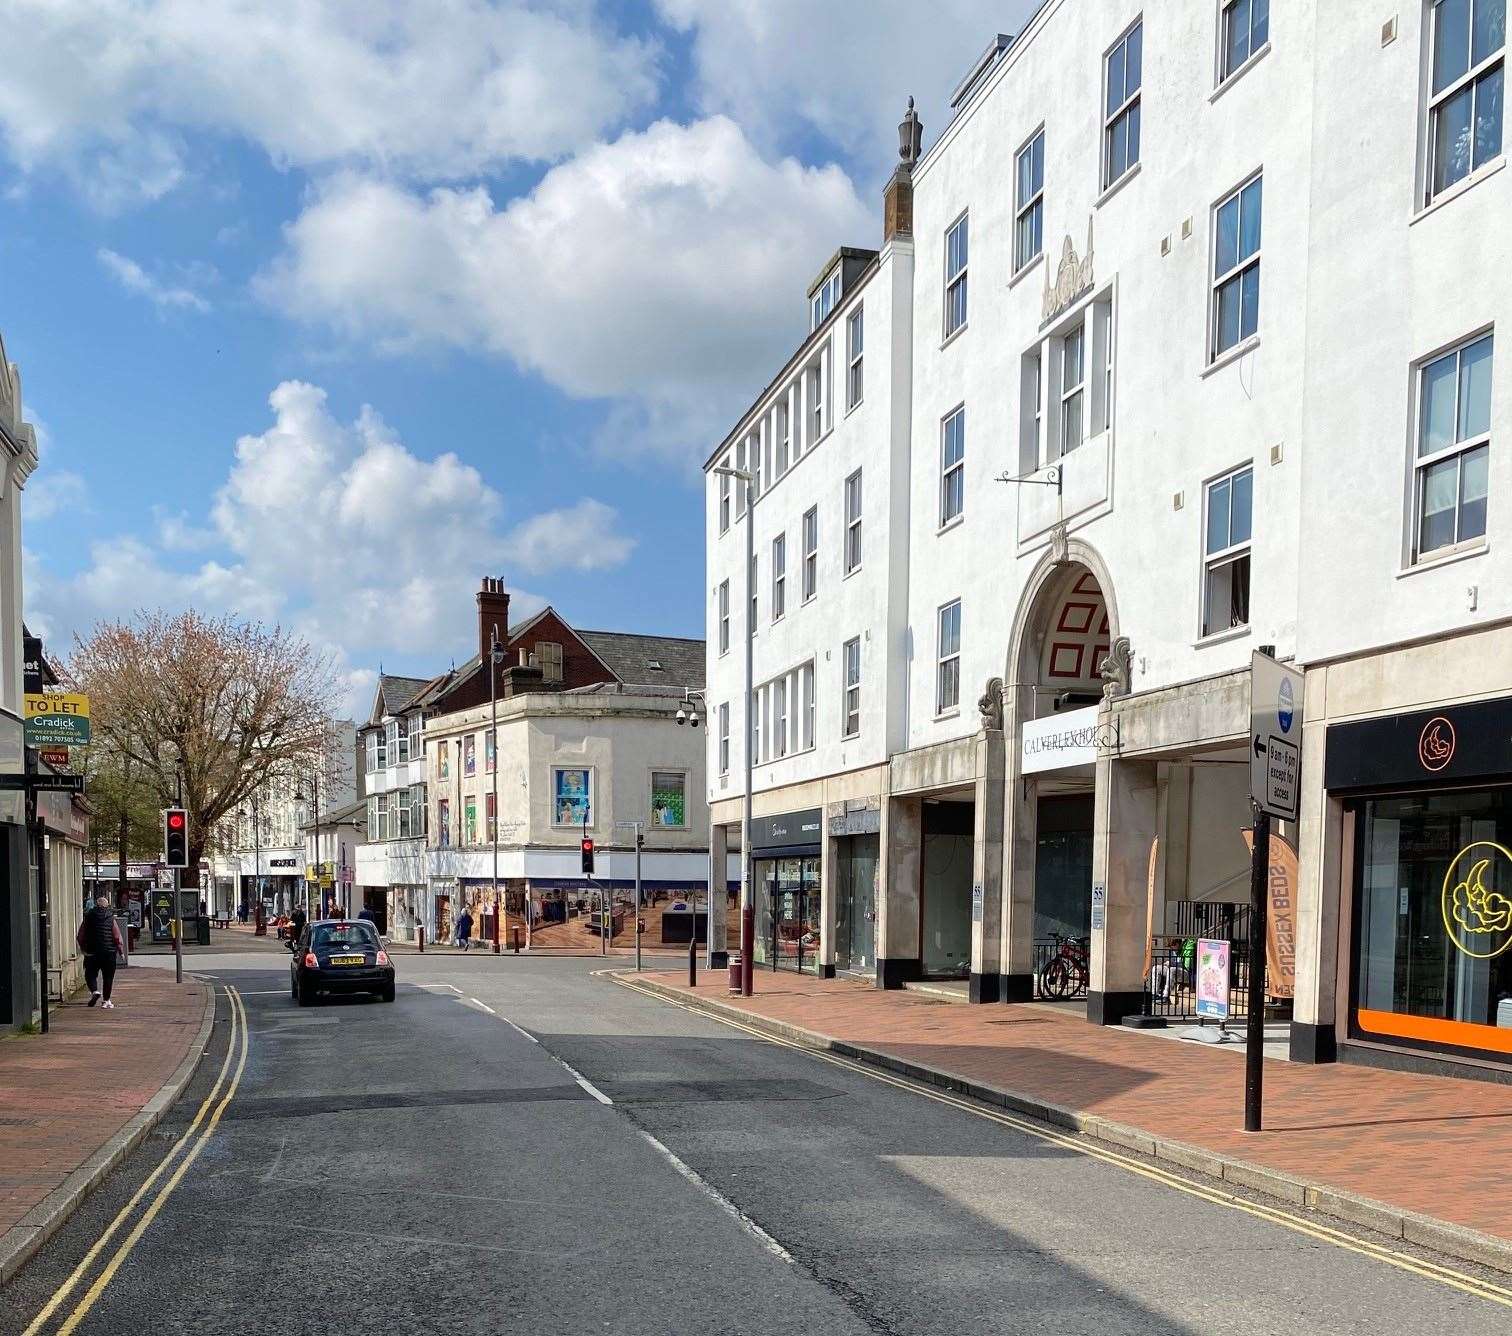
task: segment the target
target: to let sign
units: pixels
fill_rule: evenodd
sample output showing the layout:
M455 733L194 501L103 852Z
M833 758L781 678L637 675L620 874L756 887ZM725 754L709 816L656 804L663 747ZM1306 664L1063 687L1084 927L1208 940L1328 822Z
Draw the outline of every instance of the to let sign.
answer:
M89 744L90 739L90 704L88 696L71 693L28 693L25 698L25 738L27 745L39 748Z

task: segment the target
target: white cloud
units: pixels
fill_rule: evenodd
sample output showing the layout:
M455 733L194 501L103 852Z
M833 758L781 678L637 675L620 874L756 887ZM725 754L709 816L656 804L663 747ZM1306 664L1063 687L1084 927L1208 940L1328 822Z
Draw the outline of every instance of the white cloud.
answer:
M875 243L881 210L862 203L842 170L763 160L733 121L717 116L686 127L665 121L587 151L547 173L534 190L499 209L485 190L443 188L421 195L378 180L348 175L332 181L286 229L286 251L256 285L263 298L289 314L395 350L417 342L450 343L506 356L574 397L604 397L632 405L640 436L653 427L667 432L660 444L673 453L708 444L804 331L806 284L837 245Z
M100 248L97 252L98 261L127 292L144 297L160 310L179 309L205 313L211 310L210 303L190 288L162 282L149 274L136 262L108 248Z
M933 0L925 12L914 0L841 0L818 5L809 0L655 0L663 19L693 37L694 100L707 113L729 113L764 148L790 145L798 135L817 133L853 161L859 180L882 180L897 160L896 128L911 93L917 98L929 140L946 125L950 93L999 30L1016 34L1041 0Z
M21 493L24 524L44 521L59 515L75 517L88 507L88 492L84 477L71 470L42 468L28 481Z
M25 574L27 612L58 638L140 608L195 608L290 625L315 643L338 649L345 663L364 658L421 659L438 667L472 652L475 633L474 593L480 576L528 568L517 561L512 542L522 533L531 535L540 552L527 565L536 574L599 569L623 563L634 543L619 531L616 511L593 499L552 515L522 518L506 534L507 505L476 470L449 453L428 460L411 452L371 407L346 424L330 412L323 389L288 380L269 396L274 418L267 430L238 439L228 476L215 497L208 534L180 516L160 516L157 544L132 535L93 542L82 572L62 578L29 553ZM513 590L515 609L526 614L543 600L528 591ZM185 567L180 553L213 542L215 554Z
M620 35L589 0L436 0L418 5L401 0L259 0L11 0L6 12L6 78L0 82L0 138L23 171L55 163L105 206L162 196L190 170L186 135L199 130L239 138L258 146L277 166L310 168L354 163L429 180L460 178L516 160L550 160L572 151L652 102L660 54L654 44Z
M587 572L612 568L625 563L636 544L636 540L617 531L618 515L612 508L596 500L586 498L571 506L542 513L519 525L508 538L508 545L514 566L531 573L544 573L559 569Z

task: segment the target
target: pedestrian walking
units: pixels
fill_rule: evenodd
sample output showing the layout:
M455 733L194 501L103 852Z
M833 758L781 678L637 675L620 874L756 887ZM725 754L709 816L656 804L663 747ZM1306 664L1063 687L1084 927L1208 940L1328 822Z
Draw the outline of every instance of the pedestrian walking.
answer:
M357 917L359 921L365 921L374 924L376 928L377 921L376 917L371 909L364 905Z
M120 931L107 894L96 896L93 907L83 916L76 938L76 943L83 954L86 979L91 995L88 1005L92 1007L103 1000L103 1009L115 1009L111 996L118 952L124 954Z
M305 910L301 907L295 909L289 923L289 935L288 939L292 944L298 941L308 920Z
M457 920L457 941L460 948L464 951L468 950L472 931L473 921L470 909L464 906Z

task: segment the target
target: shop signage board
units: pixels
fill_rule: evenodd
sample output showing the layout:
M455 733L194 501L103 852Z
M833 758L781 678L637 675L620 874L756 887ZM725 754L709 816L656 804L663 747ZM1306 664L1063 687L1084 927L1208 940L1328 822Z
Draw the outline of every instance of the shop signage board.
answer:
M1325 788L1334 790L1395 784L1412 785L1451 784L1458 781L1501 778L1512 771L1512 696L1331 725L1328 730L1324 769Z
M41 762L54 769L66 769L69 764L70 750L68 746L48 746L40 749L38 754Z
M1251 796L1258 806L1275 818L1295 822L1299 814L1303 720L1303 673L1257 651L1251 655Z
M824 823L822 809L815 808L771 816L753 817L751 821L751 844L754 849L816 844L823 839Z
M1105 923L1106 893L1105 883L1094 883L1092 887L1090 922L1091 929L1095 931L1103 931Z
M974 884L972 890L972 904L971 919L973 923L983 923L984 909L984 887L980 884Z
M1089 706L1080 709L1065 711L1025 722L1021 730L1021 773L1029 774L1095 763L1097 756L1117 751L1118 736L1116 720L1099 723L1100 706Z
M1199 939L1197 943L1196 1010L1198 1017L1225 1021L1229 1015L1230 963L1230 944L1227 940Z
M90 705L88 696L75 693L28 693L25 697L25 732L27 745L35 747L85 745L90 741Z

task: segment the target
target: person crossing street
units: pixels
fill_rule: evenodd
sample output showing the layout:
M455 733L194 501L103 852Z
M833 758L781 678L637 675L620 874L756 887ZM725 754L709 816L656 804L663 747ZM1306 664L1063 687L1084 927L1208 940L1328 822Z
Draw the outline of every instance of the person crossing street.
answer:
M118 952L125 954L118 923L111 908L109 895L100 894L83 917L75 939L83 955L86 980L91 994L88 1006L93 1007L103 999L103 1009L114 1009L111 996Z

